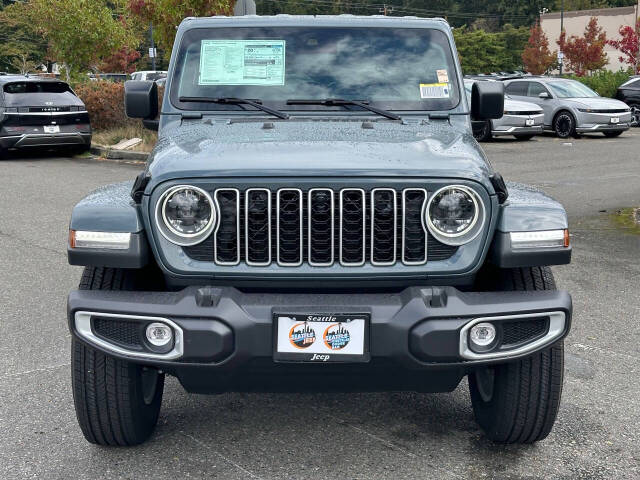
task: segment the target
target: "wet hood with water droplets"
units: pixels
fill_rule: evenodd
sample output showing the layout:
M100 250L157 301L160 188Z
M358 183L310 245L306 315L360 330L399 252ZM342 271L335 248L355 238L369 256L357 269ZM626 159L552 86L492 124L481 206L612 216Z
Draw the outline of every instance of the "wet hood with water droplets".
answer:
M157 145L151 154L148 169L153 184L180 178L227 177L332 177L336 176L401 177L432 177L470 179L482 183L491 189L488 178L493 172L482 151L462 122L456 127L443 120L410 124L386 121L363 122L351 120L296 120L283 121L245 121L239 122L189 121L178 127L168 127L162 130Z

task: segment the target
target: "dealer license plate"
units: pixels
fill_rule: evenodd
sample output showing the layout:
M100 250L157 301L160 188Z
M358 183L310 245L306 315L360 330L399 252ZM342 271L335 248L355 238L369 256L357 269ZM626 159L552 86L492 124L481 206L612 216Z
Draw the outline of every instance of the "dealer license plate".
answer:
M611 117L610 119L610 123L615 124L619 123L620 119L619 117Z
M44 132L47 133L59 133L60 131L60 127L57 125L53 126L44 126Z
M526 119L525 123L527 127L528 126L533 126L534 124L534 119Z
M339 314L317 313L315 314L274 314L274 333L275 337L274 354L274 360L279 361L308 362L366 362L370 360L368 337L368 331L370 319L369 314Z

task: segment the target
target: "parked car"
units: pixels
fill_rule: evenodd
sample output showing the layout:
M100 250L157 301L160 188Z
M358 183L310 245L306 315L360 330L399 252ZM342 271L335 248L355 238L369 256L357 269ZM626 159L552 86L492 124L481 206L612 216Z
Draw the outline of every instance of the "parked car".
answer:
M72 378L76 416L87 440L102 445L131 445L143 442L154 429L161 405L165 375L174 375L189 392L328 390L413 390L423 392L449 392L467 375L475 417L488 438L504 443L529 443L545 438L552 428L560 402L563 373L563 342L571 323L571 296L556 289L550 266L571 261L566 212L561 205L533 187L505 183L471 135L469 110L477 120L502 117L505 89L501 82L475 82L469 104L450 26L442 19L383 17L286 15L187 19L178 26L162 108L158 109L157 84L145 80L125 83L125 103L128 116L152 121L160 110L158 143L136 181L104 186L73 208L67 254L71 264L85 266L79 288L68 297L68 318L72 339Z
M129 79L129 75L122 73L97 73L95 74L89 74L89 78L93 81L100 80L110 81L119 83L123 83Z
M77 97L68 84L60 80L18 75L0 76L0 154L4 154L8 148L16 148L54 146L72 146L79 150L90 148L92 132L88 113L83 102Z
M632 126L640 126L640 75L631 76L630 79L618 87L615 98L625 103L630 107L632 115Z
M602 97L585 85L577 81L563 78L543 77L531 77L520 79L507 80L505 92L513 99L535 103L543 108L545 129L553 131L561 138L574 137L584 133L602 132L606 137L616 137L629 128L631 120L630 108L621 101Z
M167 71L139 71L131 74L131 79L138 81L146 81L148 80L153 81L157 81L161 79L165 79L167 75Z
M543 132L543 123L544 115L541 107L535 104L528 102L521 102L513 100L509 95L505 95L503 116L498 119L476 121L472 119L472 125L474 137L479 141L487 141L496 136L501 136L512 135L519 140L529 140L534 136ZM471 98L472 86L477 81L487 81L476 79L464 79L464 87L468 98Z

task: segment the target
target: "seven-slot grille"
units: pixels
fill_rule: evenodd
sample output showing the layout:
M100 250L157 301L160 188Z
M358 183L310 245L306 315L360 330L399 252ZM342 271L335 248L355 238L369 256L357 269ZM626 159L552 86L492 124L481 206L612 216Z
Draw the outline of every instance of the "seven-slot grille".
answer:
M313 188L306 190L295 188L282 188L274 191L264 188L250 188L243 191L231 188L221 188L212 192L218 209L219 221L215 230L209 238L200 244L184 248L188 256L201 261L213 261L219 265L236 265L243 262L251 266L267 266L273 263L285 267L295 267L305 263L318 267L328 267L338 263L344 267L361 266L368 262L376 266L391 266L397 263L408 265L424 265L428 260L443 260L451 257L457 249L443 244L430 237L424 228L423 213L427 198L427 190L420 188L393 189L389 188L377 188L366 191L360 188L333 189L329 188Z

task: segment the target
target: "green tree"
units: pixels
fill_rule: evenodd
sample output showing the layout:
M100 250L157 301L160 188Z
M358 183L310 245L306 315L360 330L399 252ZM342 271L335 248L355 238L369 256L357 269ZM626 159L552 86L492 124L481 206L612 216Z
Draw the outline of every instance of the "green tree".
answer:
M198 16L229 15L233 13L234 0L128 0L128 7L132 14L140 21L153 24L156 38L162 47L171 50L175 36L175 29L185 17Z
M5 71L23 73L34 71L46 61L47 44L38 33L27 17L28 6L23 3L15 3L8 6L0 11L0 70Z
M502 32L490 32L480 29L472 29L464 28L454 29L454 36L464 74L485 73L500 71L510 71L523 68L521 54L529 36L529 30L525 27L516 28L508 24Z
M94 65L125 46L136 47L138 40L131 30L127 29L111 7L118 2L111 2L109 7L105 0L28 0L29 17L33 24L48 42L50 55L56 61L64 64L67 80L72 77L79 78Z

